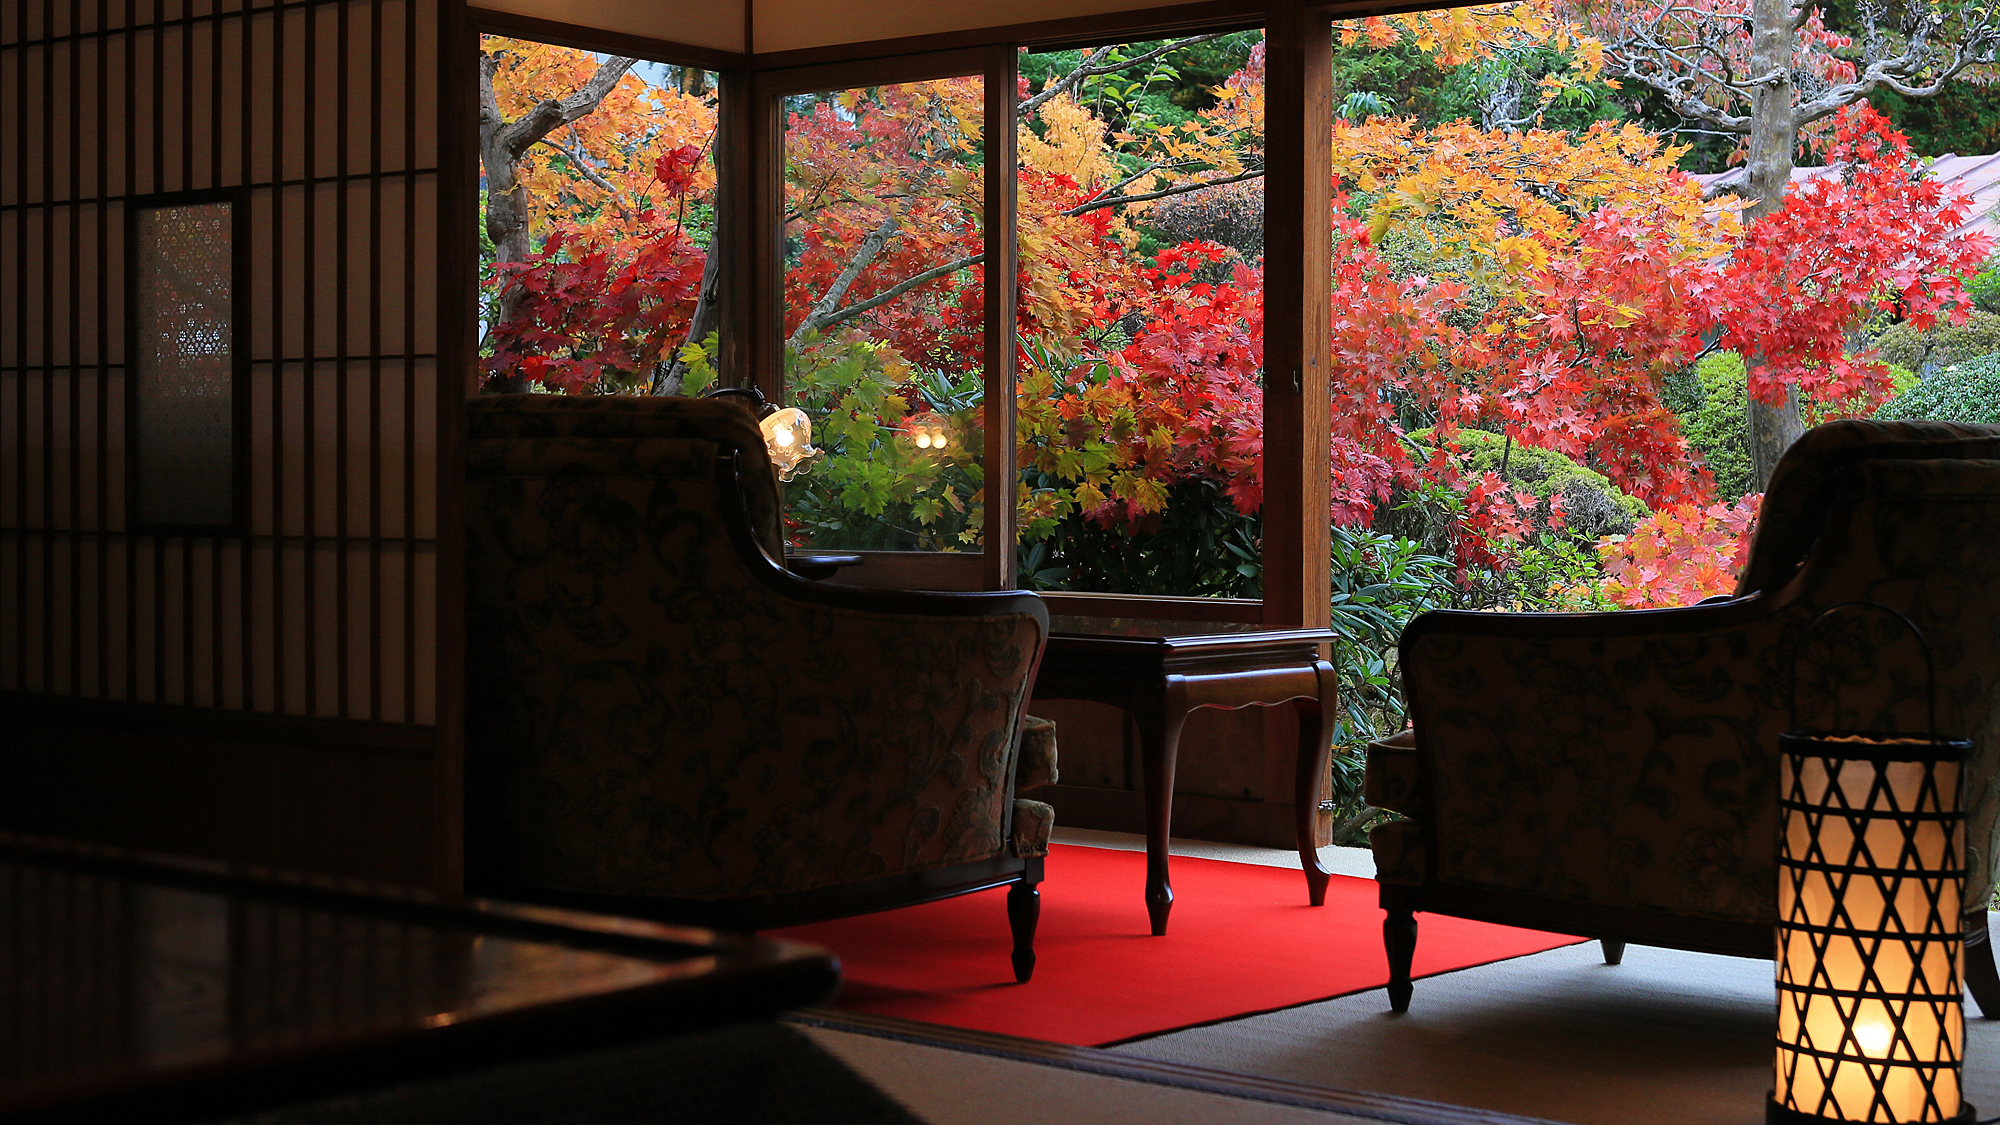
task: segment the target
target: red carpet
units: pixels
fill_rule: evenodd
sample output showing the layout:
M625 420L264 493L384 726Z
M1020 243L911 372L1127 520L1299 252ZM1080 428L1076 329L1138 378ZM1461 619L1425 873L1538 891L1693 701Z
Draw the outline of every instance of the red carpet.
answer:
M1003 889L870 915L774 931L780 936L831 947L842 959L844 982L836 1007L1074 1045L1098 1045L1384 986L1388 976L1374 881L1335 875L1324 908L1307 907L1304 877L1296 870L1176 856L1171 867L1176 898L1168 934L1151 938L1142 897L1144 854L1059 844L1047 861L1034 979L1023 986L1012 982ZM1414 971L1421 976L1523 955L1575 942L1576 938L1422 914Z

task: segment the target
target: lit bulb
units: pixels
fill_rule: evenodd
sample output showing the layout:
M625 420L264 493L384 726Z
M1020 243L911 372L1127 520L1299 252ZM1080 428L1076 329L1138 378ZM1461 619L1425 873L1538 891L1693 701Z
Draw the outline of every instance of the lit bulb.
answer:
M811 446L811 422L804 412L796 408L788 408L772 413L759 423L767 451L781 481L788 481L805 468L807 463L822 452Z
M946 434L942 431L937 431L932 436L932 443L935 448L942 449L948 444L948 439Z
M930 435L926 432L922 431L918 431L915 436L915 443L918 448L922 449L930 447L931 443Z
M1857 1024L1854 1033L1856 1041L1863 1053L1871 1057L1886 1057L1893 1037L1892 1029L1884 1022L1868 1021Z

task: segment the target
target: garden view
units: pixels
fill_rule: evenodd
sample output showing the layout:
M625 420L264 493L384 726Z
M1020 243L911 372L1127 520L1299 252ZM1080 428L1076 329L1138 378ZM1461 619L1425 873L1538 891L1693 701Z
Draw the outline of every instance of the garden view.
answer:
M1925 174L1927 156L2000 150L2000 106L1983 89L1996 34L1986 13L1910 5L1891 26L1865 5L1776 20L1746 0L1697 7L1527 1L1337 23L1333 42L1331 459L1332 603L1345 696L1337 750L1401 723L1392 676L1396 635L1422 609L1594 610L1687 604L1731 589L1771 463L1800 426L1852 415L2000 422L2000 280L1966 201ZM1264 43L1255 30L1021 56L1018 90L1017 514L1019 580L1032 589L1256 598L1261 590ZM788 96L784 109L785 398L810 414L824 458L786 487L789 532L799 546L877 550L982 551L983 505L1007 499L984 478L983 82L979 76ZM717 381L719 292L713 263L717 89L705 72L489 36L482 69L484 184L483 361L489 387L571 393L699 394Z

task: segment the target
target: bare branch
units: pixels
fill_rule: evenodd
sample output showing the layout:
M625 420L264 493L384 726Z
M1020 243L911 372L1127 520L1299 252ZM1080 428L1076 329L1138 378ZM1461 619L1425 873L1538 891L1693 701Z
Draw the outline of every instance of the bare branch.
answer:
M975 253L923 271L867 299L817 318L816 330L823 330L877 308L926 283L977 264L984 259L984 253ZM1264 176L1262 169L1227 178L1180 185L1160 191L1137 196L1110 196L1092 200L1061 212L1065 216L1076 216L1099 208L1174 196ZM794 333L792 344L796 344L803 334L803 329Z
M834 322L831 317L848 290L901 226L899 217L892 213L864 238L847 264L818 301L801 321L787 342L795 348L806 334L820 329Z
M1694 80L1686 76L1667 77L1654 75L1641 71L1630 62L1616 77L1637 82L1661 94L1674 112L1685 118L1700 121L1716 129L1733 134L1746 134L1750 132L1753 120L1750 116L1731 114L1704 101L1689 90Z
M495 139L496 145L517 159L535 143L557 128L575 121L595 111L624 74L638 60L624 56L605 59L590 79L575 92L561 99L545 99L520 118L501 127Z
M615 205L623 206L618 194L618 189L594 169L590 167L579 150L544 136L537 142L551 147L564 154L567 159L567 165L574 170L586 181L610 194Z
M821 318L818 329L823 329L845 321L894 300L920 285L979 263L984 257L983 252L966 256L922 272L902 281L874 296ZM796 344L803 332L795 332L792 343Z
M1111 70L1092 69L1115 50L1116 45L1108 45L1085 57L1077 68L1062 78L1048 84L1044 90L1019 104L1016 116L1028 117L1043 104L1080 83L1084 78L1125 68L1123 63Z
M1228 177L1174 186L1163 190L1132 196L1106 196L1091 200L1059 213L1068 216L1077 216L1103 207L1149 201L1262 177L1266 173L1261 168Z
M1930 70L1940 47L1933 38L1943 22L1934 12L1923 14L1910 29L1903 53L1890 58L1866 58L1854 81L1833 86L1797 108L1797 121L1802 125L1825 118L1884 86L1906 97L1933 97L1955 76L1969 66L1988 59L2000 37L1994 8L1978 8L1976 18L1952 47L1950 61L1932 71L1933 77L1927 82L1909 82L1912 77ZM1871 56L1879 43L1869 43ZM1873 12L1869 12L1871 28Z

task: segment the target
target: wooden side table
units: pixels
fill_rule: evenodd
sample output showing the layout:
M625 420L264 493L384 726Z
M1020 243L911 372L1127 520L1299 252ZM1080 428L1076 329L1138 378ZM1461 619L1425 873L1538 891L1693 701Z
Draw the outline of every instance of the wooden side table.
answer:
M1330 874L1319 862L1315 843L1315 823L1321 779L1328 769L1335 686L1333 668L1319 656L1319 646L1333 641L1332 631L1321 628L1280 630L1249 624L1052 616L1051 635L1032 690L1032 698L1094 701L1119 707L1135 721L1140 734L1147 831L1147 873L1145 896L1153 935L1165 934L1173 897L1168 870L1168 844L1179 737L1188 713L1197 708L1239 709L1250 706L1292 706L1298 714L1300 730L1295 777L1297 843L1312 905L1323 905Z

